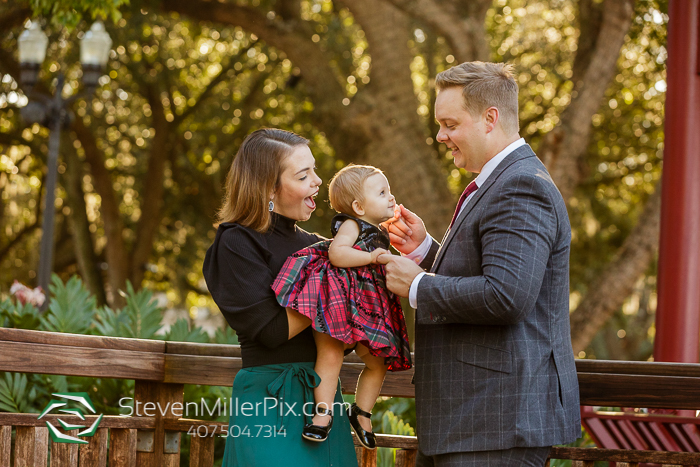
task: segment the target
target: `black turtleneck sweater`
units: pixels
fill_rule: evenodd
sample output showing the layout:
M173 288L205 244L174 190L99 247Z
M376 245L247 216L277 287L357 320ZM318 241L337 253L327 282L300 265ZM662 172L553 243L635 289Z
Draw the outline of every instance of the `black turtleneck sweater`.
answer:
M279 305L271 286L287 257L295 252L323 239L296 226L295 221L272 212L272 224L269 230L262 234L236 223L222 223L218 228L214 243L207 251L203 267L204 276L209 290L229 325L237 332L241 346L243 367L296 362L312 362L316 360L316 348L310 326L289 340L289 326L285 308Z

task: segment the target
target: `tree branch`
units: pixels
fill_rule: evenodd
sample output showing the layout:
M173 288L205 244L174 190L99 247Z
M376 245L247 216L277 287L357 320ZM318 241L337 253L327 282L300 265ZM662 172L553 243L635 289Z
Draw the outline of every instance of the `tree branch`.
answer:
M90 230L90 222L88 218L83 185L84 166L75 150L65 143L63 152L66 164L65 181L65 189L68 195L66 201L71 211L66 217L73 240L76 258L80 272L88 289L96 298L99 306L106 304L106 296L102 279L99 268L93 240Z
M364 139L362 148L351 155L345 162L370 163L385 168L389 180L401 180L394 193L399 200L408 207L418 209L429 230L434 232L442 230L451 217L453 206L444 200L450 200L452 196L445 182L446 175L440 164L434 148L427 144L428 128L416 112L419 105L414 89L410 68L414 57L407 43L413 35L410 17L387 1L363 0L340 0L341 4L349 9L364 32L369 46L367 50L372 58L371 81L356 97L351 111L356 118L344 121L341 130L345 132L361 132L360 137Z
M22 25L26 20L32 16L32 12L31 8L23 6L16 7L10 10L5 14L0 17L0 31L4 32L14 28Z
M40 219L38 216L35 221L25 227L4 247L0 251L0 262L2 262L7 254L27 235L35 230L40 227Z
M101 199L100 212L104 227L106 239L106 258L109 266L108 273L108 281L112 292L113 306L121 306L123 301L117 291L125 288L126 284L128 265L125 242L122 235L124 228L123 222L120 215L119 206L113 186L111 176L105 167L104 156L98 147L96 139L90 128L86 127L82 118L75 118L72 127L85 152L85 158L90 167L90 171L94 180L93 186Z
M579 162L587 150L592 129L591 118L600 107L601 101L617 68L617 60L626 35L632 22L634 0L606 0L603 8L603 19L598 34L594 51L588 61L588 65L582 77L575 85L572 102L561 115L560 124L545 136L538 150L538 154L547 166L564 199L568 201L582 177L579 167Z
M0 17L0 30L4 33L22 25L24 21L32 16L32 12L31 8L20 6L12 9ZM12 52L4 48L0 48L0 73L11 74L15 79L19 79L19 64L14 60Z
M144 274L144 266L153 250L153 239L161 221L164 188L163 184L165 167L168 156L169 130L173 128L165 118L165 111L160 98L160 93L153 84L148 84L144 93L152 111L152 122L155 132L151 145L147 171L144 177L144 188L141 194L141 214L137 225L135 241L130 264L130 279L135 288L139 288Z
M300 21L301 19L300 13L301 5L301 0L279 0L275 6L275 11L286 21Z
M176 115L171 123L171 125L175 128L195 111L208 97L216 86L222 82L227 78L227 72L233 68L236 62L248 52L258 41L252 41L248 46L237 53L235 57L230 57L227 64L223 66L220 72L215 76L198 96L196 102L192 105L187 107L180 115Z
M0 264L6 256L21 240L25 236L38 228L42 220L42 207L41 207L45 185L44 181L46 177L42 177L40 188L35 206L36 206L35 218L34 222L26 226L4 247L0 251Z
M328 118L337 118L339 112L342 108L341 102L345 95L344 89L330 65L332 57L322 51L320 47L311 40L312 33L299 22L286 22L268 19L259 9L227 3L198 0L168 0L161 3L163 11L174 11L195 19L217 23L241 27L261 38L269 45L285 52L291 61L301 69L310 94L315 104L315 110Z
M474 60L489 61L490 52L485 30L485 16L492 3L492 0L471 0L464 2L453 0L385 0L415 19L427 24L438 34L444 36L459 63Z
M590 343L598 331L631 294L637 281L648 267L658 248L661 204L661 187L659 183L655 191L648 199L635 227L625 240L617 253L615 258L589 287L586 295L571 316L572 343L575 354L585 349Z

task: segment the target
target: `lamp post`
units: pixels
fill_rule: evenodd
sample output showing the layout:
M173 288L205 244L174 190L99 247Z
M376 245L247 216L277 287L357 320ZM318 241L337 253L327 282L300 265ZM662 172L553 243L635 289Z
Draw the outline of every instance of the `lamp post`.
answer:
M101 22L97 20L81 40L80 58L83 72L82 79L85 89L81 92L67 99L62 98L64 79L63 73L59 73L56 87L51 97L34 91L40 69L46 54L48 39L36 21L20 35L18 42L20 65L20 80L26 94L31 101L21 109L21 116L28 123L38 123L50 129L49 148L47 163L47 173L42 226L42 237L40 251L40 261L38 273L38 284L47 294L53 262L53 239L55 192L57 173L58 152L62 130L70 126L74 116L69 107L76 99L94 94L108 59L112 41ZM47 299L41 307L43 312L49 304Z

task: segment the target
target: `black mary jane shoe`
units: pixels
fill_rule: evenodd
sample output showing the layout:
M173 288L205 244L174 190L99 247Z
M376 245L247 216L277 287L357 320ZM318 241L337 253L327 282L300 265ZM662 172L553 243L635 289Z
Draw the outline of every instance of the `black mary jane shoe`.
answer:
M325 426L314 425L310 423L306 423L302 431L302 437L310 441L318 442L322 442L327 439L333 423L333 418L332 411L327 408L321 407L317 407L315 412L319 415L326 415L330 416L329 423Z
M348 413L349 421L360 443L366 448L372 450L376 449L376 439L375 434L371 431L367 431L363 429L358 420L358 416L362 416L369 419L372 414L361 409L353 402Z

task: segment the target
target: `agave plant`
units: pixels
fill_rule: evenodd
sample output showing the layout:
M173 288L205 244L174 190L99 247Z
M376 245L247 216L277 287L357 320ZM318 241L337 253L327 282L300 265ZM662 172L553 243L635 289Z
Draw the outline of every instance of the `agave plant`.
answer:
M47 331L71 333L86 334L92 322L96 306L96 300L88 291L77 276L72 276L65 285L58 276L54 274L49 288L52 294L49 304L48 313L43 314L40 319L42 329Z
M18 373L4 373L0 379L0 410L9 412L20 413L34 412L34 402L37 397L37 389L33 386L27 390L28 382L27 375Z
M126 305L122 308L114 310L108 307L97 307L96 302L78 277L72 277L64 284L57 275L53 275L50 289L49 306L43 316L31 301L8 298L0 302L0 324L4 327L108 336L196 342L206 343L212 341L200 326L194 326L186 319L179 319L164 336L156 333L160 330L163 311L149 290L145 289L136 292L131 283L127 283L126 291L121 292L126 299ZM38 413L55 392L89 392L96 409L105 414L120 414L119 399L133 394L134 381L117 379L77 377L73 376L6 373L0 372L0 411ZM218 388L206 386L196 386L194 393L189 388L184 396L209 399L230 396L230 388ZM228 327L217 330L213 341L222 344L237 344L238 340L234 331Z

